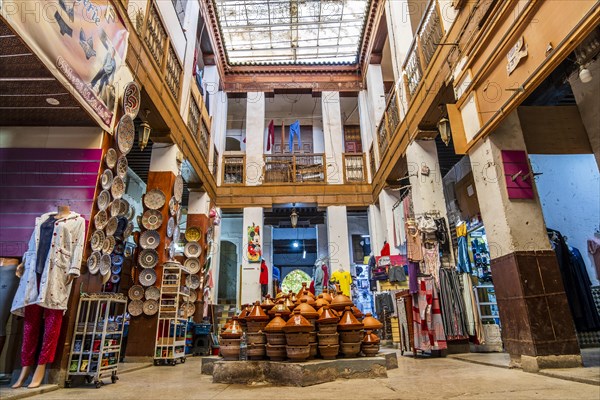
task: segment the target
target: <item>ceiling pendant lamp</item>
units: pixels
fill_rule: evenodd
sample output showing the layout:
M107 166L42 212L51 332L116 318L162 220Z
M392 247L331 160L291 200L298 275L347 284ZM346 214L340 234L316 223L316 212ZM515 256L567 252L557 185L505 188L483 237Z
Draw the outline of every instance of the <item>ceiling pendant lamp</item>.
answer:
M292 228L296 228L298 221L298 215L296 212L295 207L294 207L290 216L290 219Z

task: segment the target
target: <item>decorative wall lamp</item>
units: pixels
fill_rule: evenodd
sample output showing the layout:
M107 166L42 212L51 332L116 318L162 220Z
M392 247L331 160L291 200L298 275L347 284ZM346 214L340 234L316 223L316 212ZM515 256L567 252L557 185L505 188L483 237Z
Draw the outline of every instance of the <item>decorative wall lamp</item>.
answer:
M449 143L451 135L451 128L449 119L445 117L444 117L437 123L437 128L440 134L442 140L447 147Z
M152 129L147 120L150 112L147 108L145 111L145 117L141 124L139 125L138 130L138 141L140 150L144 150L148 143L149 139Z

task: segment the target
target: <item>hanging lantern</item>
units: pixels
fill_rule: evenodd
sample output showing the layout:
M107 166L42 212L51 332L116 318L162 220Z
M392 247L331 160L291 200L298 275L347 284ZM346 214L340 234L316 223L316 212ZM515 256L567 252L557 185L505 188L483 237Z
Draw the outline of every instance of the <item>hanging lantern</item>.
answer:
M442 140L447 147L450 141L451 132L450 121L445 117L444 117L438 122L437 127L439 132Z
M293 208L290 216L291 224L292 228L296 228L298 221L298 215L296 212L295 208Z
M152 129L148 123L144 121L145 122L142 122L138 128L138 141L140 149L143 151L147 145L149 140L150 134Z

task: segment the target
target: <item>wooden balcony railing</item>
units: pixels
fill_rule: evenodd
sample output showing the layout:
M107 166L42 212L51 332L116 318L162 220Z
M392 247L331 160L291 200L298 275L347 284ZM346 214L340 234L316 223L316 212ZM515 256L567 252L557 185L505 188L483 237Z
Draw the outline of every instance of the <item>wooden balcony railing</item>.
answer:
M245 155L239 155L223 155L223 178L222 182L226 185L243 184L245 183L245 177L244 173L245 169Z
M365 163L365 159L364 154L360 153L343 153L344 177L344 183L365 183L367 180L367 175Z
M210 118L205 115L202 111L206 111L201 109L192 90L192 95L190 98L187 126L193 134L194 138L196 141L201 154L207 163L208 161L208 153L210 136L210 132L207 123L210 123Z
M369 150L369 165L371 176L372 177L374 177L377 170L376 167L375 153L374 144L372 143Z
M284 154L282 155L264 155L264 162L263 183L290 183L313 182L325 182L325 154Z
M385 113L378 127L377 132L378 146L379 150L380 158L381 159L386 151L389 144L390 136L387 127L386 118Z
M210 133L209 129L204 118L200 122L198 138L200 151L206 161L208 162L209 137Z

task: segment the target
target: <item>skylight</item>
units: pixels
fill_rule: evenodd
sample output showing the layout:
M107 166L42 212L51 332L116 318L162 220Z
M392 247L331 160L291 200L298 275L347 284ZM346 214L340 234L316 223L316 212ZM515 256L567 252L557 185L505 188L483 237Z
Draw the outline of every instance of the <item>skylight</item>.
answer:
M215 4L224 45L230 65L235 65L252 63L259 64L301 64L331 63L356 64L370 1L348 0L213 0Z

